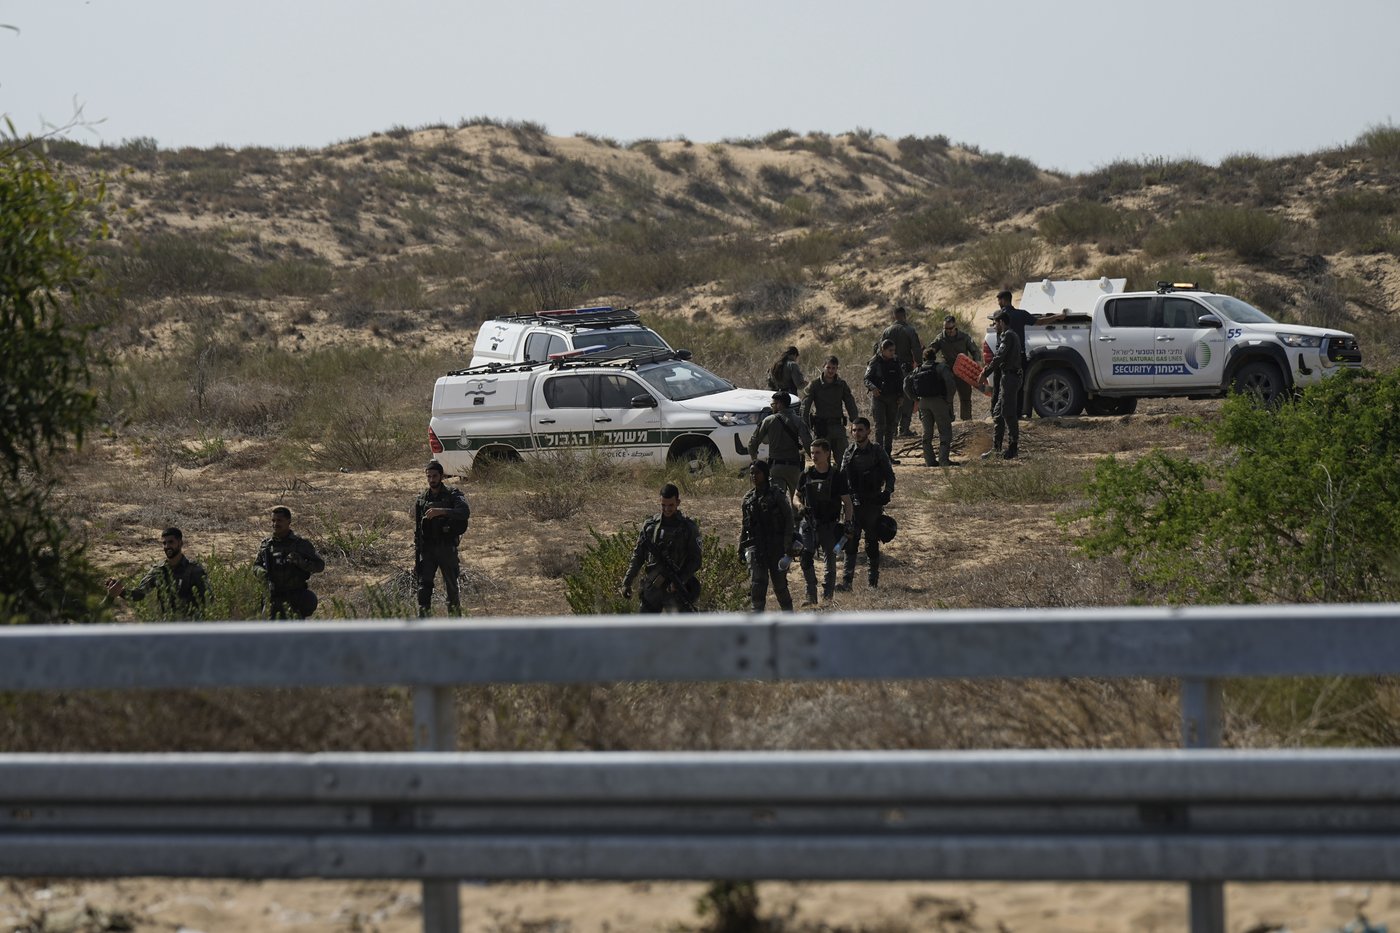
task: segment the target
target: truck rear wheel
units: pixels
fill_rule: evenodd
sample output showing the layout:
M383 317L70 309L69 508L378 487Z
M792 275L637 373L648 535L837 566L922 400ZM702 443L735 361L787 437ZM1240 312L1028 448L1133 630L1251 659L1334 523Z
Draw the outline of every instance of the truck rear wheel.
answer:
M1078 416L1084 409L1085 395L1083 387L1076 375L1068 369L1056 368L1043 371L1036 376L1032 386L1031 400L1034 411L1043 418Z
M1246 364L1239 369L1233 380L1233 388L1236 393L1252 395L1267 407L1272 408L1278 405L1283 398L1286 387L1281 373L1277 365L1266 361L1255 361Z

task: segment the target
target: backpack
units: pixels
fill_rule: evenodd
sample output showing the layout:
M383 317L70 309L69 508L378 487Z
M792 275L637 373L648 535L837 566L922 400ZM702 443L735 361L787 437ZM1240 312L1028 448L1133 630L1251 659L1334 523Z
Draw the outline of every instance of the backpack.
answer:
M946 399L946 386L941 374L936 366L923 366L916 370L912 375L915 394L920 398L939 398Z

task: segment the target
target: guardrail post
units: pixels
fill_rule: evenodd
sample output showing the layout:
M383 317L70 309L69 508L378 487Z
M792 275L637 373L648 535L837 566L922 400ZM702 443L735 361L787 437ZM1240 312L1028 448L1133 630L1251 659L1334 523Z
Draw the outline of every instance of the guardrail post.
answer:
M456 751L457 722L452 688L416 686L413 693L413 721L415 749L421 751ZM442 881L429 880L422 883L422 909L424 933L460 933L460 905L459 884L456 880Z
M1213 748L1219 745L1222 733L1222 685L1218 679L1183 679L1181 683L1181 714L1182 742L1183 748ZM1225 909L1223 884L1216 882L1190 882L1189 887L1189 928L1192 933L1225 933Z

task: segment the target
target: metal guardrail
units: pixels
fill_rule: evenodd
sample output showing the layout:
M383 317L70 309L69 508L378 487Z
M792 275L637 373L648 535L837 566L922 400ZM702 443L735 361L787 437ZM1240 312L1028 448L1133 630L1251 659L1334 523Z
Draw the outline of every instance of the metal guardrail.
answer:
M1284 675L1376 675L1400 673L1400 606L1368 606L1086 610L638 618L36 627L0 630L0 691L166 688L406 685L414 688L415 745L433 756L0 756L0 871L97 876L168 870L171 850L185 853L174 873L246 876L400 876L424 879L425 930L457 930L457 877L711 877L1152 879L1189 881L1191 929L1224 931L1223 879L1400 879L1399 812L1389 787L1400 761L1384 753L1222 753L1205 750L1219 741L1221 678ZM1183 745L1191 752L686 755L456 756L452 685L482 683L1078 677L1181 677Z
M1400 877L1400 751L1136 752L599 753L9 756L1 764L0 875L56 875L484 878L489 879L878 879L1209 881L1358 880Z
M0 690L392 685L447 686L475 683L580 683L591 682L963 678L1166 677L1202 679L1280 675L1356 675L1400 673L1400 608L1387 605L1334 607L1259 607L1192 609L1032 610L965 612L762 616L726 615L666 618L627 616L532 620L475 620L464 623L401 621L17 627L0 631Z

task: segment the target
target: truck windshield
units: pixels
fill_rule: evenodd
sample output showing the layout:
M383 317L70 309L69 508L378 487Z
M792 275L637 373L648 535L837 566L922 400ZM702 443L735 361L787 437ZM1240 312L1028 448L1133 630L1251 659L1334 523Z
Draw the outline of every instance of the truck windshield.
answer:
M576 348L599 347L610 349L626 346L668 348L668 346L660 336L653 331L639 328L627 330L613 329L615 330L579 331L575 336L574 341Z
M734 389L733 385L699 366L688 362L676 361L640 370L639 375L651 386L671 401L681 401Z
M1227 319L1235 323L1272 324L1276 322L1266 314L1240 299L1224 295L1212 294L1203 294L1198 297Z

